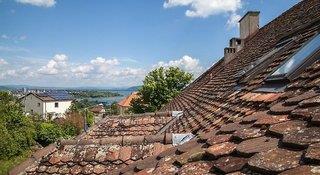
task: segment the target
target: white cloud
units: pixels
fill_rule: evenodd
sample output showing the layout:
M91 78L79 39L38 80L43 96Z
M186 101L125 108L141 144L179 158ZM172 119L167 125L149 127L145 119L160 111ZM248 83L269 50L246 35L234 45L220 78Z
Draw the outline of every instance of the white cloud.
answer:
M65 71L65 68L67 68L67 63L68 57L64 54L56 54L47 64L47 65L41 67L38 71L40 74L44 74L53 75L60 73L61 71Z
M0 37L2 39L15 42L16 43L18 43L19 42L27 39L27 36L25 35L15 36L4 34L3 33Z
M173 66L177 66L184 70L192 73L196 76L200 74L203 70L199 62L199 60L186 55L180 58L165 62L160 62L155 65L147 66L143 68L138 67L138 63L136 67L129 67L123 59L115 58L109 58L97 57L80 63L78 62L73 62L66 54L56 54L49 60L39 61L39 57L36 61L32 58L25 59L17 58L11 58L10 64L0 67L0 76L1 82L12 83L22 83L31 84L35 83L42 86L88 86L86 85L95 86L100 85L109 86L129 86L141 84L147 73L153 69L162 66L166 67ZM0 59L1 64L5 62L5 60Z
M1 37L3 39L9 39L9 38L6 34L2 34Z
M157 64L153 66L154 68L161 67L177 67L181 68L181 69L194 74L196 76L197 76L203 71L203 67L199 64L199 60L191 57L187 55L186 55L181 58L182 59L172 60L168 62L165 62L161 61L157 63Z
M166 0L163 5L164 8L171 8L181 6L188 6L189 8L184 14L188 17L193 17L191 18L198 17L205 18L210 16L222 14L228 14L229 16L227 23L228 28L236 26L236 25L240 16L235 13L242 7L242 3L241 0Z
M56 3L56 1L54 0L16 0L16 2L24 4L27 4L40 7L53 7Z
M235 27L238 27L239 25L239 21L241 18L241 16L235 13L232 13L229 18L227 22L227 25L228 29Z
M129 77L144 76L146 74L145 70L141 69L131 68L127 67L127 68L113 72L112 75L115 76L122 76Z
M180 6L189 6L190 8L185 12L186 16L191 17L207 17L213 15L224 13L228 13L232 12L233 13L240 9L242 5L241 0L168 0L163 4L164 8L170 8Z
M23 35L17 38L22 41L22 40L26 40L27 38L27 36Z
M112 67L113 66L119 65L120 64L118 60L119 59L106 59L102 57L98 57L90 61L91 64L98 68L98 72L101 73L108 73L108 72Z
M0 58L0 65L4 65L9 63L7 62L3 59Z
M89 64L83 64L71 69L71 72L75 74L75 76L84 78L88 76L89 73L93 70L93 66Z

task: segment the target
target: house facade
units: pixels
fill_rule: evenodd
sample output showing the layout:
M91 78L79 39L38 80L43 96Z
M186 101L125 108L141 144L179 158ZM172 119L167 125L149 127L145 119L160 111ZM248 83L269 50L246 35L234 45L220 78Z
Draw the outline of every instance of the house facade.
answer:
M24 107L24 112L30 115L38 115L44 118L49 118L53 119L59 117L63 117L65 112L68 110L72 103L72 97L65 93L40 93L42 94L36 93L30 93L23 97L21 101Z

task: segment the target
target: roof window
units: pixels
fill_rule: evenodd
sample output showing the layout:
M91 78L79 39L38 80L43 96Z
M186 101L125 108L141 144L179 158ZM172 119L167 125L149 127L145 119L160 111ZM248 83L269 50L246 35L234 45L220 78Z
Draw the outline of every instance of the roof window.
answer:
M277 44L276 47L269 52L265 54L259 58L254 62L244 68L238 72L237 72L235 76L240 79L239 80L238 83L242 83L241 82L250 80L257 70L261 70L260 67L261 64L276 53L289 43L290 43L291 40L292 42L292 38L285 40L285 42L283 41L279 41L281 42Z
M317 35L311 39L298 51L289 59L283 64L266 79L269 80L277 80L287 78L297 70L299 67L304 65L304 63L318 51L319 51L320 47L320 36L319 34L315 34Z

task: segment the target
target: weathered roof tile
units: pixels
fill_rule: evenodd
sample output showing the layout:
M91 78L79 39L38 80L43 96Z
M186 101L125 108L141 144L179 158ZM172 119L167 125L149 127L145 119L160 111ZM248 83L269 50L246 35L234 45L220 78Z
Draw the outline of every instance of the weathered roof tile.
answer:
M206 153L216 158L220 156L227 155L231 153L235 150L236 146L237 145L229 142L223 142L225 143L216 144L206 149Z
M261 152L276 148L278 144L278 139L267 137L257 137L259 138L255 138L244 141L237 145L236 150L241 154L246 155L250 155L252 154Z
M216 135L210 138L206 141L207 144L212 145L213 145L229 141L230 140L232 135L230 134L223 134L221 135Z
M276 104L271 107L270 110L272 113L279 114L288 114L298 106L296 105L289 106L285 105L284 106L284 102L280 102Z
M223 157L214 162L214 167L219 171L225 173L229 173L241 170L243 166L247 163L248 159L247 158L243 158L237 157L230 156L226 157Z
M273 125L269 127L269 132L270 132L277 135L282 136L285 134L286 134L298 131L302 129L306 128L307 124L306 122L297 120L293 120L295 121L289 121Z
M320 160L320 143L316 143L318 144L314 144L310 145L306 151L305 155L303 156L310 161L314 162L318 162L319 164Z
M260 129L261 128L249 128L241 130L235 132L233 135L233 137L237 139L244 140L252 138L260 137L260 136L264 135L265 131Z
M196 162L188 163L182 166L178 172L179 175L205 175L209 174L209 172L211 168L213 163L209 161L198 161L200 162Z
M286 144L293 145L291 146L305 147L313 143L320 142L320 129L317 127L311 127L309 128L304 128L295 132L292 132L285 134L283 139L282 142Z
M263 152L259 153L255 155L251 158L250 159L248 163L250 167L261 172L267 173L268 172L280 172L299 166L300 159L302 154L302 152L291 151L283 149L273 149Z
M288 115L271 115L265 114L267 115L261 116L255 123L254 121L254 126L270 125L273 124L279 123L290 120L288 119Z
M305 165L303 166L299 166L299 167L288 170L281 173L280 175L316 175L320 174L320 166L309 166Z

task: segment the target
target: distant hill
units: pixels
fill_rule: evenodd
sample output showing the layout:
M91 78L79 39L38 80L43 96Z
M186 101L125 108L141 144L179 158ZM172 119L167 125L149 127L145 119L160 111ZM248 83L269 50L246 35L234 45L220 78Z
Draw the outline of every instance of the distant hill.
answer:
M131 91L138 91L140 87L141 89L142 86L141 85L139 86L133 86L126 89L126 90Z
M141 86L123 87L43 87L39 86L23 85L0 85L0 90L15 90L24 88L31 89L47 89L64 90L102 90L119 91L137 91Z

